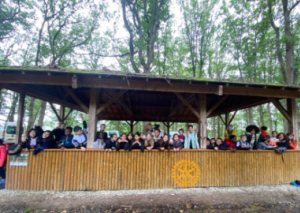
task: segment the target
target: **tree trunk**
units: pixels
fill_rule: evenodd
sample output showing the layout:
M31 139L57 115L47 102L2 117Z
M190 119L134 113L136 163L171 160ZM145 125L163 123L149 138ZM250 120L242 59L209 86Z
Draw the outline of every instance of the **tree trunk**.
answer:
M42 100L41 105L39 116L38 124L42 127L43 127L44 118L45 114L46 106L47 102L43 101Z
M34 108L35 98L31 97L30 98L29 109L28 118L29 116L28 120L27 131L33 127L35 121L34 112Z
M175 131L178 131L178 123L176 122L174 123Z
M14 122L14 118L16 107L19 97L18 93L15 93L14 91L13 96L12 105L11 105L8 116L7 121L10 122Z
M253 109L251 106L249 109L249 115L248 113L249 117L249 125L253 125L254 124L253 115Z
M263 126L264 126L264 114L263 105L260 105L259 107L260 121L260 125Z
M145 122L144 120L143 125L143 133L146 134L147 132L147 126L149 122Z
M215 138L215 117L213 117L212 120L212 138Z
M273 130L272 119L272 115L270 107L270 103L268 103L267 107L268 111L268 115L269 125L269 132L271 133Z
M116 126L116 130L119 131L120 121L117 121Z

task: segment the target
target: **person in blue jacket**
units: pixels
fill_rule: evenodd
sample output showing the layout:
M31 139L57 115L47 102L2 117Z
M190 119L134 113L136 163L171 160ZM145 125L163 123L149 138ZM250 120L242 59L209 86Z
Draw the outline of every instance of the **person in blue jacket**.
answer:
M74 146L72 142L73 138L73 135L71 134L73 130L73 128L71 127L66 127L65 132L64 130L64 134L60 139L57 146L59 149L60 147L62 151L63 150L66 148L74 148Z

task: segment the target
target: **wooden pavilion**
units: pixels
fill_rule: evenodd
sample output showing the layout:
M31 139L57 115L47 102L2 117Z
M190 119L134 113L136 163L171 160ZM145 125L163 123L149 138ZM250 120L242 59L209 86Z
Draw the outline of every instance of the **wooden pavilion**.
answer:
M289 122L289 130L298 136L298 123L296 98L300 98L300 87L275 84L263 84L240 82L219 81L207 79L161 76L115 72L108 70L103 71L33 67L0 67L0 89L6 88L20 93L18 116L17 139L21 139L20 128L23 122L25 94L49 102L53 109L59 121L63 122L69 116L64 113L65 107L84 112L89 114L88 133L88 148L92 148L95 140L98 120L126 120L132 129L136 121L153 121L164 122L169 129L173 122L189 122L198 123L199 142L203 151L197 152L192 150L182 151L178 153L153 151L141 153L136 151L107 153L99 150L89 149L84 153L79 150L46 150L34 157L29 152L28 167L8 166L7 189L57 190L86 190L119 189L158 188L185 186L231 186L286 183L300 176L296 163L300 158L300 151L288 151L285 155L287 159L283 163L280 156L276 155L273 151L255 151L251 152L239 151L235 153L206 150L206 118L225 114L224 125L230 123L238 110L272 102ZM192 163L199 167L200 175L194 184L180 185L174 179L174 165L181 160ZM56 113L53 103L61 105L61 111ZM283 106L278 100L286 99L287 107ZM228 116L230 112L234 112L232 117Z

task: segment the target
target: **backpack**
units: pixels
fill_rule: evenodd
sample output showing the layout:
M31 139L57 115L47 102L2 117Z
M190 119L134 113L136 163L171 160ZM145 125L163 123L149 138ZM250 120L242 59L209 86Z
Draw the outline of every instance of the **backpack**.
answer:
M283 154L287 149L286 147L277 147L275 148L274 149L275 153L283 155L282 156L282 160L284 163Z
M19 143L11 146L7 149L7 154L10 155L16 155L20 153L21 153L22 149L22 145L23 144Z

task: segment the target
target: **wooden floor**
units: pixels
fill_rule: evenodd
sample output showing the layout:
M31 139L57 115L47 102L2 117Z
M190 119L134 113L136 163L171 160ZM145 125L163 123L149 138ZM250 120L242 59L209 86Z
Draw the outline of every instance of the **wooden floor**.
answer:
M129 152L119 151L108 152L91 149L84 152L80 150L67 150L63 151L54 149L41 151L37 156L32 156L32 152L29 153L27 166L10 166L8 157L6 185L6 189L17 190L110 190L133 189L168 188L172 188L181 187L174 180L172 176L172 171L177 162L188 160L189 164L195 163L199 170L199 176L192 187L227 186L243 186L277 184L288 183L296 179L300 179L300 170L299 166L300 158L300 150L288 151L283 154L284 162L282 160L282 156L277 154L273 151L238 151L234 153L230 151L196 151L192 150L179 152L167 151L163 152L155 150L148 152L133 151Z

